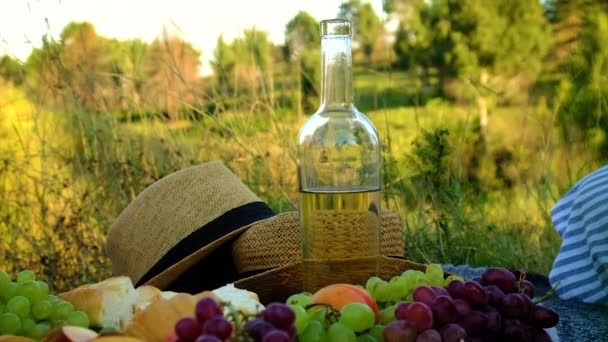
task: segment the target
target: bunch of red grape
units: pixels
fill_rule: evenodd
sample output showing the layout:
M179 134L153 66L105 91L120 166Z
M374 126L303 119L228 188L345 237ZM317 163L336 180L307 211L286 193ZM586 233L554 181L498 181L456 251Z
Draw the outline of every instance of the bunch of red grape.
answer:
M289 306L281 303L272 303L266 307L257 318L248 321L244 327L246 334L256 342L288 342L293 340L296 334L295 319L295 314Z
M225 318L222 310L219 304L213 298L203 298L197 304L195 308L195 317L188 317L180 319L175 326L175 333L179 341L188 342L219 342L227 340L233 334L233 324Z
M395 313L396 321L388 324L384 330L384 341L389 342L397 341L428 342L477 341L552 341L544 328L554 327L558 323L559 315L551 309L533 302L535 287L525 279L525 273L514 273L502 268L489 268L480 279L465 282L458 280L451 281L445 289L433 286L418 286L413 293L413 302L403 302L396 306Z

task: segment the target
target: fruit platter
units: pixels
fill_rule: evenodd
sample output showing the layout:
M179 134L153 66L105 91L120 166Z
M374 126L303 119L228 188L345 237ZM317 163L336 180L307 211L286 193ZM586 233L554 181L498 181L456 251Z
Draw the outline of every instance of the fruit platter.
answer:
M363 284L330 284L313 293L293 293L284 301L261 303L256 293L230 284L211 291L202 292L195 295L165 291L146 285L135 288L128 277L114 277L95 284L85 285L64 293L52 294L45 282L38 280L32 271L26 270L12 276L0 270L0 342L38 341L85 342L89 341L120 342L154 341L165 342L205 342L228 341L278 342L287 341L403 341L422 342L485 341L552 341L546 329L556 326L560 316L542 303L553 291L539 298L532 283L526 280L526 271L512 271L501 268L488 268L480 278L467 280L457 275L446 273L439 264L429 264L424 271L409 269L390 278L371 277Z

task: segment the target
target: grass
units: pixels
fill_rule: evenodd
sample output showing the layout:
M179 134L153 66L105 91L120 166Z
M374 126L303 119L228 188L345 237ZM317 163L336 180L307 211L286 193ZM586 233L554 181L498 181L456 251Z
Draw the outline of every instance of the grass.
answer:
M157 116L143 117L133 114L131 120L109 113L88 113L68 102L64 112L50 111L28 99L22 89L0 83L1 110L0 127L0 232L0 264L7 265L9 272L29 267L41 274L59 290L108 276L110 263L103 253L104 236L111 222L138 193L157 179L186 166L212 160L223 160L245 183L277 212L297 209L297 182L295 170L295 136L306 118L295 116L289 108L250 106L214 115L203 114L200 120L168 120ZM405 73L358 70L356 76L357 102L378 128L384 147L384 188L383 205L397 212L404 226L407 257L416 261L512 267L547 274L561 242L552 227L549 210L558 198L577 180L600 165L599 159L584 141L565 141L554 121L553 109L530 105L492 108L485 150L478 150L479 128L475 107L436 100L420 101L420 87Z

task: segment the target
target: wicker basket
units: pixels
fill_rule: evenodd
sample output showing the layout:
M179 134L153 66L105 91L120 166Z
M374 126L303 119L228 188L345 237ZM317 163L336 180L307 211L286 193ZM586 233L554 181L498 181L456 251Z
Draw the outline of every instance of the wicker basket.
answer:
M329 284L338 283L345 278L349 279L349 283L364 285L368 278L376 275L383 279L387 280L410 269L422 271L426 271L426 265L396 258L382 257L373 258L359 258L327 262L323 266L327 268L323 282ZM268 303L278 301L284 302L291 294L302 292L304 266L301 262L274 269L240 280L235 283L235 287L246 289L257 293L262 303ZM374 267L369 266L376 263L379 267L377 274Z

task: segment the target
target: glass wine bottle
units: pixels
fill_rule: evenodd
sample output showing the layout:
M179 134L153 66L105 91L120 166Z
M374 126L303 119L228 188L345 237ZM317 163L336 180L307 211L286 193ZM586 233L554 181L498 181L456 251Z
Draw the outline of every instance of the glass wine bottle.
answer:
M380 252L379 240L380 224L380 183L381 145L376 129L370 120L356 108L353 102L351 37L351 24L348 20L333 19L321 21L322 77L320 107L306 122L299 132L297 144L298 148L299 211L301 219L304 268L304 290L313 291L329 283L350 282L347 272L337 272L331 265L336 261L347 262L352 259L367 260L377 268L376 259Z

